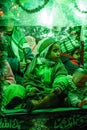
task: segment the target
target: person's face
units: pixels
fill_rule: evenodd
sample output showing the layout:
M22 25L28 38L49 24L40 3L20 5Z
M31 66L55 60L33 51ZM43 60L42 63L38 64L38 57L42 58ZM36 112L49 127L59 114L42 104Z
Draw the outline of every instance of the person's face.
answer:
M60 56L60 48L58 44L56 42L52 47L50 51L50 53L48 53L47 57L52 61L57 62Z
M80 58L80 50L78 49L76 49L72 56L76 59L79 60Z
M73 74L73 82L74 82L76 86L80 87L84 87L86 82L87 82L87 74L77 73L79 74Z
M9 21L7 25L5 31L6 29L5 33L9 35L13 33L12 32L14 27L14 22L13 21Z

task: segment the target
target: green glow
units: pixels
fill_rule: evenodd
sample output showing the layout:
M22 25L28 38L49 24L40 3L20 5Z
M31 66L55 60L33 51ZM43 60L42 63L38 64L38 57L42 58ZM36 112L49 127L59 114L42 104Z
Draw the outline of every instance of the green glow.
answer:
M53 12L50 13L50 10L45 9L43 10L42 10L40 14L39 19L42 25L51 26L52 26L53 14Z

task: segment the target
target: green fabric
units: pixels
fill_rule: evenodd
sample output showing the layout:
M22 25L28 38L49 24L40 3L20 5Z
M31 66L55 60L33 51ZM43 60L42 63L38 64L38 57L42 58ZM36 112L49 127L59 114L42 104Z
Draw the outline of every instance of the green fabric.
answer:
M43 64L41 65L42 64L38 65L38 63L35 67L35 68L32 73L29 73L30 66L28 69L25 74L23 84L24 88L25 86L28 93L32 95L32 92L31 91L36 88L40 91L33 93L35 94L34 97L35 98L37 94L39 99L41 94L42 98L43 96L52 92L55 86L53 86L53 83L57 77L58 76L66 76L67 74L67 72L64 66L59 59L58 64L52 66L48 66Z
M22 48L24 43L26 42L25 36L21 29L19 27L15 27L13 30L12 34L10 37L7 33L6 36L4 37L6 37L8 44L8 51L7 49L8 53L8 57L16 57L20 60L18 61L22 61L24 59L24 55L23 48Z
M22 49L24 43L26 42L25 36L24 33L21 31L21 29L17 27L17 28L15 28L12 35L12 41L11 42L12 42L12 47L16 56L18 57L18 59L22 61L24 58L23 48ZM17 52L17 51L19 51ZM16 54L17 53L17 54Z
M50 45L56 42L57 42L54 38L48 37L49 38L45 38L41 40L40 40L38 44L40 45L38 49L39 54Z
M8 86L7 86L4 91L4 96L3 103L5 107L9 102L10 104L11 100L15 97L18 97L22 99L25 97L25 89L22 85L16 84L12 84Z

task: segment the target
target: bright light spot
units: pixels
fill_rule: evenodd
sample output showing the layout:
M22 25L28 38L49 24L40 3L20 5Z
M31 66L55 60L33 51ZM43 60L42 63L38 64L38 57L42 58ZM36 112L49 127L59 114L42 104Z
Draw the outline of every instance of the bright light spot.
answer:
M3 16L4 14L4 12L2 11L0 11L0 16Z
M20 15L20 13L17 13L18 18Z
M81 18L79 17L84 18L85 18L85 14L82 13L77 10L75 12L75 16L76 14L77 18Z
M86 15L85 14L80 12L77 10L75 12L75 16L78 21L80 22L81 19L82 22L80 23L84 24L86 21Z
M55 35L51 32L47 33L49 34L43 34L43 37L48 37L46 36L52 37Z
M44 9L41 13L39 17L39 20L42 25L48 26L52 26L53 15L52 11L46 10L48 9Z
M79 9L82 11L87 11L87 0L77 0L77 4Z

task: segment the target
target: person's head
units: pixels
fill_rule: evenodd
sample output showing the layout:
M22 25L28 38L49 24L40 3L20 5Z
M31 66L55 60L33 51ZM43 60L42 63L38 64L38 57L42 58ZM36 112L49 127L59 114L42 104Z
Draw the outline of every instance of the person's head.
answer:
M57 62L60 56L60 45L59 47L58 43L54 43L49 49L49 50L46 57L51 60L55 62Z
M76 69L72 76L72 79L74 83L77 87L85 87L85 85L87 81L87 69L79 68L77 69Z
M16 19L15 15L13 13L9 12L8 12L2 16L1 21L3 22L1 22L3 27L2 31L5 31L3 32L9 35L11 35L13 31L15 25L16 26L17 26L19 21L20 20Z
M80 59L80 47L77 48L76 48L72 51L71 55L77 60L79 61Z
M60 45L61 49L61 52L68 54L72 56L76 59L79 60L80 58L80 43L76 42L73 38L68 35L69 36L64 36L61 40L60 38L61 43Z
M53 38L49 37L50 38L46 38L42 40L38 43L39 47L38 48L38 52L40 56L45 58L51 61L56 62L58 61L60 54L60 48L59 41L57 41Z

